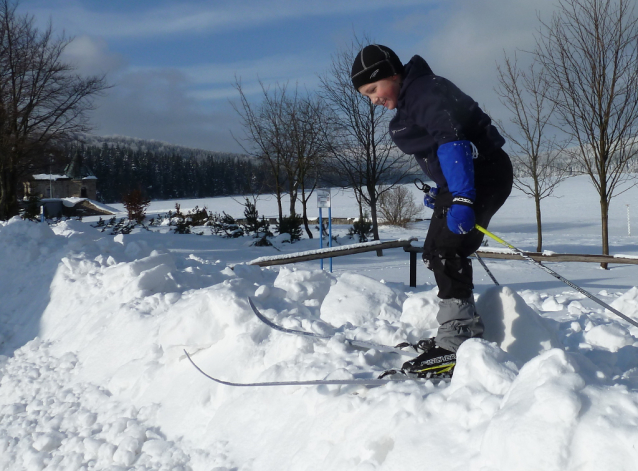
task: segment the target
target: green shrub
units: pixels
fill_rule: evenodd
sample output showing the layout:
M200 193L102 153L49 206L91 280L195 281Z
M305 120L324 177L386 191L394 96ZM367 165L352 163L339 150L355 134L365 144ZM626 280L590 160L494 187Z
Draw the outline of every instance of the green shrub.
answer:
M261 240L253 245L264 246L271 245L266 238L273 235L270 229L270 223L263 216L260 218L255 203L253 203L246 197L244 205L244 223L241 228L246 235L254 234L254 238L258 238Z
M368 219L368 215L366 212L363 217L358 219L354 221L353 225L348 232L348 236L352 237L357 236L359 242L367 242L369 237L372 235L372 221Z
M34 221L40 221L40 198L37 196L29 196L24 212L22 214L22 218Z
M277 231L279 234L288 233L291 237L291 243L301 240L302 234L303 234L302 227L303 222L302 218L297 215L293 213L292 215L288 216L284 216L279 222L277 226Z

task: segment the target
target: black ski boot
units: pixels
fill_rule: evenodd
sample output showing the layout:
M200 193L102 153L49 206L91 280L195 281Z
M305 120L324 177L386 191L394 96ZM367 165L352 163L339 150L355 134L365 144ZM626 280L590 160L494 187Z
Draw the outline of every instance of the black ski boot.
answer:
M408 375L415 375L420 378L441 377L451 377L453 373L456 362L456 357L455 353L437 346L434 347L415 358L404 363L401 370Z
M417 357L404 363L400 370L389 370L383 373L379 378L389 375L400 373L409 376L420 378L448 378L452 376L456 362L456 356L454 352L436 346L434 339L423 340L418 343L419 349L424 352Z

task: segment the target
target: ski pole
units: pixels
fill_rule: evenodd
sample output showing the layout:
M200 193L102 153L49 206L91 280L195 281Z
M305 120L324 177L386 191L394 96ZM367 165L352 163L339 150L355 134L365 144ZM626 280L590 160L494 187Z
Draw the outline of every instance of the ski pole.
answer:
M494 283L495 285L499 286L498 282L494 276L488 268L486 264L480 256L479 255L477 250L474 254L479 262L490 277Z
M477 224L475 227L481 232L498 242L509 248L526 260L531 262L538 266L548 273L600 305L611 312L622 318L634 326L638 327L638 322L635 321L596 297L587 291L581 288L546 266L530 257L522 251Z

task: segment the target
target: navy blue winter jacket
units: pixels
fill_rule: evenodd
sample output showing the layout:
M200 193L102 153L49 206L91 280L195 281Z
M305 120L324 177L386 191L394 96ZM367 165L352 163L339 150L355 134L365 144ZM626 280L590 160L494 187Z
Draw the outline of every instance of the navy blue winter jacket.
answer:
M442 171L437 152L442 145L456 141L469 141L475 145L480 155L486 156L501 148L505 141L492 124L489 116L484 113L476 102L448 80L434 74L424 59L416 55L406 64L396 109L397 113L390 123L390 131L393 141L402 152L413 155L425 173L442 189L448 190L448 182Z

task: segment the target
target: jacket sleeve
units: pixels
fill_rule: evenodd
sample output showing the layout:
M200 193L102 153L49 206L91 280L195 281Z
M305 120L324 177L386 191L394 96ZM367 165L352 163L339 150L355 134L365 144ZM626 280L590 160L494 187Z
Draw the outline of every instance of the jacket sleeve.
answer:
M455 200L459 198L455 203L465 203L471 205L476 196L474 184L474 166L473 162L474 148L469 138L465 123L471 112L468 106L468 100L474 102L450 82L440 77L433 76L425 78L410 104L410 113L416 124L424 129L433 138L437 145L437 155L443 175Z
M471 142L467 140L449 142L439 146L437 153L442 171L448 184L449 189L453 196L453 204L459 204L472 205L476 197L476 192L474 182L474 148Z

